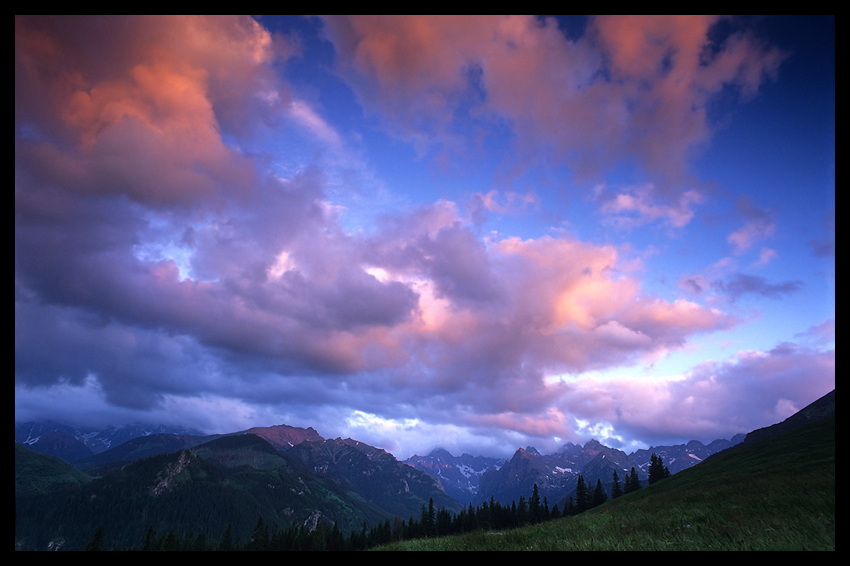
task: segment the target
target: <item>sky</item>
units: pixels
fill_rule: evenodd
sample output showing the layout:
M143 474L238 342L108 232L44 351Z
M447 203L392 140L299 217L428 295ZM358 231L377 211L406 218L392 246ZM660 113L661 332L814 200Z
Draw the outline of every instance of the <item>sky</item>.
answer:
M729 437L778 422L835 388L835 17L247 17L15 17L15 422L50 419L88 427L144 422L189 426L212 434L278 424L315 428L324 438L351 437L385 449L401 459L442 446L451 452L504 456L531 444L543 453L593 438L622 450Z

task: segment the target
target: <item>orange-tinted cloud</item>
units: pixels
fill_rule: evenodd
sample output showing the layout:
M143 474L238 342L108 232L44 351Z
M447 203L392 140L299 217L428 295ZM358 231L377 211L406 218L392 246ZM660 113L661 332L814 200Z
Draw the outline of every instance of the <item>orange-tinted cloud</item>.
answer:
M455 119L461 109L472 107L463 115L485 120L491 117L508 121L518 136L516 150L522 159L532 159L543 150L570 165L581 176L596 176L619 160L638 164L657 178L657 189L668 194L689 183L688 160L713 131L706 114L710 98L726 89L734 89L744 97L752 96L764 81L774 77L784 56L775 48L766 47L745 31L733 33L718 43L709 33L720 18L711 16L607 16L591 19L583 36L573 42L565 37L554 19L517 16L493 17L364 17L326 17L327 34L337 48L339 68L369 110L378 114L391 131L423 148L440 143L455 145L464 132Z
M144 203L175 203L210 197L218 192L237 194L252 184L252 164L222 142L222 128L247 120L251 108L265 103L260 95L281 87L270 72L270 63L281 51L269 33L251 18L180 17L114 18L42 18L16 17L16 127L33 132L33 140L19 145L18 154L38 171L42 182L57 184L85 193L123 194ZM63 145L44 140L64 140Z

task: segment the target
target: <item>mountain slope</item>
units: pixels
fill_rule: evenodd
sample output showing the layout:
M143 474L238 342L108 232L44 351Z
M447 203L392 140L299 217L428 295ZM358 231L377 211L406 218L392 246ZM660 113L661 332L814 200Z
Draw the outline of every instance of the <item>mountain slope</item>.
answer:
M721 439L715 440L706 445L694 439L686 444L667 446L653 446L648 449L637 450L628 456L642 471L648 471L652 454L659 456L672 474L676 473L695 465L716 453L729 448L744 441L745 435L739 433L730 440Z
M447 494L465 506L474 501L478 491L481 477L485 472L498 470L505 463L504 459L475 456L465 453L457 457L442 448L437 448L426 456L415 455L403 462L425 472L431 476L439 480Z
M252 434L264 439L278 450L283 452L302 442L312 441L321 442L325 440L312 427L308 427L307 429L285 425L275 425L268 427L255 427L241 432L232 434Z
M29 495L49 492L57 489L77 487L91 481L91 477L79 471L59 457L36 452L20 444L15 443L15 489L16 495Z
M481 478L477 502L487 501L492 497L503 504L518 501L520 496L527 498L532 491L533 485L537 484L541 498L545 496L550 504L557 504L562 511L566 500L575 490L579 474L583 475L585 481L588 485L595 486L597 479L601 479L605 488L609 493L614 469L622 480L634 464L624 452L605 446L595 440L590 440L582 447L570 444L554 455L542 455L532 448L517 450L512 459L497 471L484 473ZM645 480L648 474L642 470L637 470L640 479Z
M835 390L832 391L813 402L782 422L750 432L744 441L746 445L781 433L820 419L824 417L835 413Z
M106 548L139 546L144 542L146 530L151 526L158 532L205 533L208 538L221 539L228 525L232 525L235 536L245 542L261 516L267 525L287 527L294 523L313 527L319 519L331 523L337 521L344 532L360 528L364 522L371 524L388 517L382 511L356 497L352 497L331 479L317 477L295 460L279 453L266 441L254 435L235 435L217 439L188 450L138 460L83 485L44 494L16 495L16 549L43 549L58 546L70 550L82 548L99 524L105 526Z
M404 542L382 548L390 550L697 550L835 550L835 419L833 415L770 438L724 452L666 479L576 516L500 533L478 532L454 537Z
M112 469L133 461L161 454L171 453L184 449L188 449L207 441L211 437L188 435L182 435L167 433L163 433L133 438L115 447L81 460L74 462L75 467L92 475L100 475Z
M321 442L303 442L290 449L286 454L299 461L312 471L333 478L351 492L359 495L369 502L386 511L389 515L406 519L412 516L419 517L422 505L428 506L429 500L433 498L435 508L444 507L453 512L460 511L460 504L447 495L438 481L427 474L395 459L392 455L381 449L355 440L338 438Z

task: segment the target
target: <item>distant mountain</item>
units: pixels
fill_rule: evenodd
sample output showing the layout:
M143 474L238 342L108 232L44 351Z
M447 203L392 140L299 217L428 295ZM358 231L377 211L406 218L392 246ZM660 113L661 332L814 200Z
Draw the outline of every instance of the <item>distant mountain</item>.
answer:
M108 450L135 438L164 433L203 436L203 432L189 428L139 423L117 427L110 426L101 428L74 427L50 421L15 423L15 442L23 444L36 451L57 456L68 462L74 462Z
M50 422L30 422L15 425L15 442L37 452L59 457L67 462L71 462L92 456L95 452L89 448L73 428L62 424Z
M210 436L183 435L167 433L163 433L137 437L115 447L95 455L73 462L75 467L92 475L101 475L110 470L136 460L162 454L172 453L182 449L189 449L210 440Z
M550 504L558 503L562 509L565 500L574 493L579 474L583 475L586 485L595 486L597 479L601 480L603 487L610 496L613 474L616 470L621 484L633 466L641 481L647 481L650 457L654 453L661 458L672 474L690 467L711 455L743 441L744 435L738 435L729 440L715 440L707 446L696 440L683 445L653 447L648 450L640 450L628 455L623 451L607 447L595 440L589 441L583 446L568 442L552 455L541 455L533 446L518 450L510 460L498 469L488 471L480 476L478 489L471 500L480 503L491 498L503 502L518 501L520 496L529 497L535 483L541 496L548 498ZM439 477L445 487L454 483Z
M661 457L664 463L673 474L688 468L704 460L710 456L744 441L745 435L739 433L730 440L719 439L712 442L707 446L694 439L686 444L668 446L654 446L647 449L638 450L630 454L630 459L644 471L648 472L651 457L653 453Z
M503 503L518 500L520 496L528 498L536 483L541 497L545 496L551 505L566 499L575 489L579 474L583 475L585 482L589 485L595 485L597 479L601 479L605 488L609 491L614 469L622 480L634 464L624 452L603 445L595 440L590 440L582 447L572 444L565 445L562 449L551 455L542 455L534 448L519 449L509 461L497 471L484 473L481 479L476 501L482 502L493 498ZM637 470L640 479L645 480L647 476L646 472Z
M333 478L351 493L359 496L394 516L406 519L412 516L419 518L422 505L427 506L432 498L436 509L443 507L455 513L461 509L461 505L446 493L439 482L422 471L399 461L386 451L355 440L338 438L332 440L303 442L288 450L285 454L299 461L313 472Z
M505 459L475 456L465 453L460 456L455 456L439 447L426 456L415 455L403 462L425 472L431 476L439 480L446 493L465 506L474 501L478 491L481 476L486 472L498 470L505 463Z

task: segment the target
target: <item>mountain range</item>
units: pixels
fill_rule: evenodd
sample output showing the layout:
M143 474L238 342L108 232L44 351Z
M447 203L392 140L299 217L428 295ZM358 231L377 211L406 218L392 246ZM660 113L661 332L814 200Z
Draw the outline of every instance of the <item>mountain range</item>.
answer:
M650 460L653 453L661 458L672 474L687 469L712 455L744 441L746 435L740 434L729 440L719 439L706 445L694 439L686 444L667 446L655 446L628 454L620 450L608 447L595 440L589 441L583 446L568 442L552 455L543 455L533 447L519 448L509 461L466 454L456 457L439 447L426 456L415 455L404 462L438 479L446 492L463 504L477 504L492 498L499 501L516 501L521 496L528 497L536 483L541 497L546 497L552 504L564 502L575 490L579 474L592 486L599 478L610 497L614 470L622 482L633 466L640 480L647 480Z
M229 525L236 537L247 541L260 516L267 524L280 526L303 525L312 530L320 521L347 533L397 517L418 517L430 505L458 513L461 505L446 494L436 479L399 461L382 449L351 439L324 439L313 429L278 425L219 435L157 433L140 436L95 455L76 460L73 465L55 456L38 452L16 442L16 549L80 549L100 524L110 525L110 546L137 547L145 538L145 530L203 533L219 539ZM39 429L28 423L20 428L29 445L37 449L46 435L24 434ZM50 441L45 445L52 450L57 445Z
M553 454L543 455L531 446L518 449L509 460L464 454L456 457L442 449L401 462L384 450L353 439L326 439L313 429L283 425L260 427L219 435L203 435L194 430L138 425L100 430L78 429L55 423L16 423L16 548L80 548L100 522L113 528L112 545L138 546L148 526L157 530L177 529L220 537L228 524L245 541L260 516L270 525L301 524L313 529L320 521L348 532L391 519L417 518L431 506L455 513L469 505L493 499L505 503L529 497L536 483L541 498L563 510L581 473L588 487L600 480L609 495L614 471L622 482L633 466L640 480L646 480L650 455L656 453L674 474L744 441L744 434L704 445L696 440L676 446L657 446L627 454L592 440L581 446L568 442ZM834 413L834 391L780 424L750 433L744 443L792 428ZM136 435L120 445L116 440Z

